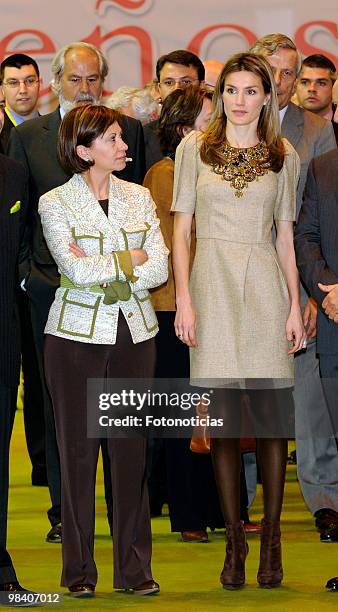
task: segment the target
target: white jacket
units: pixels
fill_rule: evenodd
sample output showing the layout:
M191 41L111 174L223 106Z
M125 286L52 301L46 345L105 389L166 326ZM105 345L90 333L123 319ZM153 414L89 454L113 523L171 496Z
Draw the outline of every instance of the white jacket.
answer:
M116 340L118 318L120 309L127 321L134 344L154 337L158 330L157 320L151 302L148 290L166 281L168 272L168 251L163 240L155 210L155 206L147 189L111 176L109 196L108 218L81 175L74 175L67 183L52 190L40 197L39 210L45 238L50 251L58 266L61 277L61 286L57 289L54 301L50 310L45 333L83 342L99 344L114 344ZM134 278L127 277L128 272L123 264L123 257L128 249L144 248L148 255L148 262L133 269ZM106 282L123 288L121 299L112 304L104 304L105 293L102 286ZM69 245L73 240L86 252L86 257L77 257L70 252ZM123 296L131 287L131 296L125 302Z

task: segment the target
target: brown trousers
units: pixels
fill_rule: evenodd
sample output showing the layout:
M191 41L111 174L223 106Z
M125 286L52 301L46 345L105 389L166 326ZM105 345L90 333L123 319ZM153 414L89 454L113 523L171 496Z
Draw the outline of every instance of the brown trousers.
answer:
M61 468L61 509L63 542L62 546L63 566L61 585L70 587L79 584L97 585L97 571L94 559L95 484L100 440L87 438L86 392L87 378L149 378L153 377L155 358L155 345L153 339L134 345L124 318L120 316L116 345L101 345L89 344L47 335L45 341L45 368L47 384L52 398ZM147 485L145 473L146 443L145 439L108 439L108 451L110 456L113 504L114 587L121 589L133 587L152 579L151 566L151 531Z

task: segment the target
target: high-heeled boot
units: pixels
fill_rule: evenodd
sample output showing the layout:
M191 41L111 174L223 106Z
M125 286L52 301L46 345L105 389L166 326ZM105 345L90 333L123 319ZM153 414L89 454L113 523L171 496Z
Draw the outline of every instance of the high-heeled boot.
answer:
M280 522L274 522L263 519L262 522L261 543L260 554L260 562L257 576L257 580L260 586L264 588L272 588L280 586L283 578L283 572L281 554L281 541Z
M239 522L226 524L226 535L227 539L226 552L226 556L223 569L220 578L223 588L231 590L243 587L245 583L245 560L248 553L248 546L246 542L246 538L243 523L240 520Z

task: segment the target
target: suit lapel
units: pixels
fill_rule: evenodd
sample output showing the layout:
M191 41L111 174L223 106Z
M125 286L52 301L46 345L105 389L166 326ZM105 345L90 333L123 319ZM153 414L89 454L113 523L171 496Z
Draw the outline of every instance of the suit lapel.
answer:
M10 135L11 129L12 129L14 124L11 122L7 114L4 111L4 123L0 138L2 151L5 155L7 153L8 143Z
M70 177L62 167L58 159L57 152L58 131L61 123L61 118L59 108L59 106L55 111L47 115L41 117L39 120L43 122L37 136L40 138L41 158L44 162L45 166L45 170L44 174L46 174L46 169L49 165L49 169L48 173L52 179L48 187L50 189L66 182Z
M60 125L61 121L60 111L60 107L57 107L54 111L45 116L45 123L43 127L43 129L48 130L46 131L52 130L53 132L57 131Z
M297 145L302 137L304 129L304 119L302 110L294 104L290 102L284 117L281 128L282 136L286 138L296 149Z
M45 143L45 145L50 154L55 158L57 154L56 151L57 137L58 131L61 121L60 112L58 107L53 113L51 113L45 117L45 122L42 128L42 133Z

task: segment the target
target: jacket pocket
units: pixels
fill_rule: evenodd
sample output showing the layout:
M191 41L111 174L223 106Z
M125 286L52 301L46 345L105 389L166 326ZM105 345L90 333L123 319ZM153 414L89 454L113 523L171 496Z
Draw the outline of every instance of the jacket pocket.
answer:
M152 332L158 328L158 323L157 318L152 305L150 294L146 291L142 292L134 293L133 296L138 307L147 332Z
M76 337L90 339L93 337L96 320L100 303L101 296L89 295L83 295L83 302L72 297L71 290L67 289L62 298L62 303L57 330L61 333Z
M103 255L104 236L102 232L94 232L90 234L77 234L75 227L72 227L72 235L74 240L79 247L84 251L87 256L96 255Z
M141 223L137 226L132 226L125 228L121 228L122 238L123 236L124 245L126 250L135 249L142 249L144 246L150 226L146 221L145 223Z

